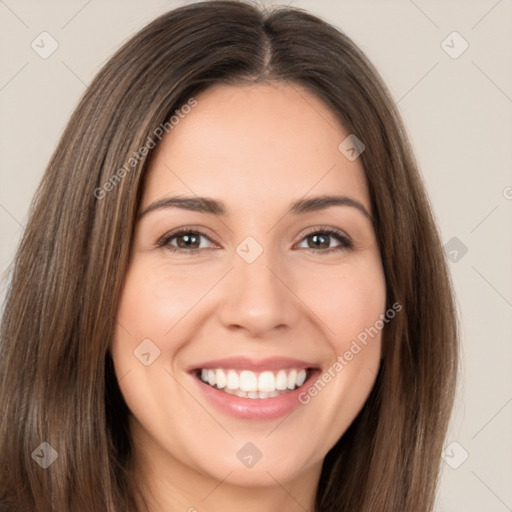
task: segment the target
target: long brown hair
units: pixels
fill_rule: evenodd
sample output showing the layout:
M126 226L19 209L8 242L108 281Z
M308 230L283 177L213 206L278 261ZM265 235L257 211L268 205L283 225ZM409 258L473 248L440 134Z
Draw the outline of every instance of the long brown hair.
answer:
M152 150L143 155L139 150L155 138L155 129L166 124L173 112L214 83L242 84L275 81L301 85L324 101L350 133L356 134L367 147L361 156L371 197L374 226L381 253L386 282L388 307L397 301L404 308L383 330L383 361L374 387L361 412L325 458L316 498L317 512L431 512L434 504L442 447L453 402L457 362L458 326L451 282L432 210L395 104L373 65L348 37L320 18L296 8L261 9L246 1L213 1L188 4L160 16L128 41L106 64L88 88L72 116L53 155L32 204L29 220L13 265L2 321L0 344L0 509L15 512L137 511L137 488L130 479L131 442L127 426L128 410L117 385L108 346L114 332L117 306L127 266L144 176ZM47 469L36 463L37 455L51 461L51 454L59 456Z

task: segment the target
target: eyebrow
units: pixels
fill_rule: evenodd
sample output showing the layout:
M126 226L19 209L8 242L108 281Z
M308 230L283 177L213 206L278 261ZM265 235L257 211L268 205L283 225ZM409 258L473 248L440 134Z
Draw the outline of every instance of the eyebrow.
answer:
M179 208L191 211L222 216L227 214L227 207L220 201L205 197L191 196L171 196L156 201L152 203L139 214L138 220L149 213L156 210L172 208ZM287 213L298 215L322 210L334 206L355 208L371 221L373 221L372 215L367 210L362 203L350 197L341 195L321 195L305 199L298 200L290 204Z

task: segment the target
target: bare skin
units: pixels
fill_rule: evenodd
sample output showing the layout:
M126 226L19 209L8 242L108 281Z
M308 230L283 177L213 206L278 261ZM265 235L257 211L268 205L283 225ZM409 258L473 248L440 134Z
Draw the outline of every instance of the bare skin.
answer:
M142 216L136 226L132 255L118 311L118 329L110 347L121 391L133 415L130 425L134 446L135 474L152 495L152 512L312 511L323 459L358 414L373 387L381 357L381 334L374 337L311 399L283 418L255 421L239 418L218 409L200 392L196 377L186 370L196 363L237 355L258 359L280 356L305 360L327 372L340 355L346 354L357 335L375 323L385 311L386 288L379 249L370 219L354 206L332 206L299 214L287 212L291 202L323 195L344 195L358 202L371 214L370 198L360 158L350 162L337 148L349 134L320 100L297 85L275 85L215 86L197 96L198 105L160 142L150 166L140 208L141 213L156 201L175 195L208 197L224 203L226 214L220 215L177 208L156 208ZM134 357L134 350L147 338L161 351L148 367ZM253 467L246 467L236 455L250 441L263 455ZM250 253L260 247L263 252L250 264L236 250L249 236L251 245L241 245ZM313 236L325 228L338 230L354 244L349 249L333 235ZM172 237L173 232L183 226L198 234L187 252L183 234ZM165 235L169 235L164 246L157 246Z

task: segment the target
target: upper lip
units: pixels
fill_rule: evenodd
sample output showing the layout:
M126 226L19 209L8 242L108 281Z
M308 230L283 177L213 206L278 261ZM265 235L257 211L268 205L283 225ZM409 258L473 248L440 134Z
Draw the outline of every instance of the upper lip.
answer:
M285 357L272 357L261 359L255 359L244 356L236 356L227 358L206 361L189 367L188 371L193 372L202 369L215 369L220 368L244 370L248 370L256 372L266 370L276 370L292 368L316 368L317 366L313 363L293 358Z

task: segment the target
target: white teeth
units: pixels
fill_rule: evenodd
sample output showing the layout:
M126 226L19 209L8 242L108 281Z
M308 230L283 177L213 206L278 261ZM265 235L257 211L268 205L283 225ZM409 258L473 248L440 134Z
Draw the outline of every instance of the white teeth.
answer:
M247 393L242 391L238 389L237 390L233 390L226 388L222 390L223 392L234 395L244 398L258 399L262 399L275 397L280 395L280 393L276 391L270 393L266 392L253 392Z
M234 390L239 388L239 378L237 372L233 370L229 370L227 376L227 388L233 390Z
M246 398L268 398L277 396L283 392L287 392L303 385L307 377L307 371L304 369L283 369L276 372L268 371L264 371L260 373L244 370L239 372L232 369L227 370L218 368L220 369L202 369L200 373L201 380L209 385L225 392Z
M258 388L260 392L270 392L275 391L275 377L271 371L265 371L260 374L258 380Z
M280 370L277 375L276 380L276 384L275 388L278 390L283 390L287 389L287 387L288 379L285 371L284 370Z
M287 385L288 389L293 389L295 386L297 379L297 370L293 369L288 373Z
M297 379L297 386L300 387L305 382L306 378L306 371L303 369L302 369L298 372Z
M242 371L240 374L239 384L239 388L243 391L248 392L254 392L258 390L258 381L257 377L255 373L250 371Z
M225 372L221 369L217 369L216 372L216 384L219 389L226 387L227 383L227 378Z

